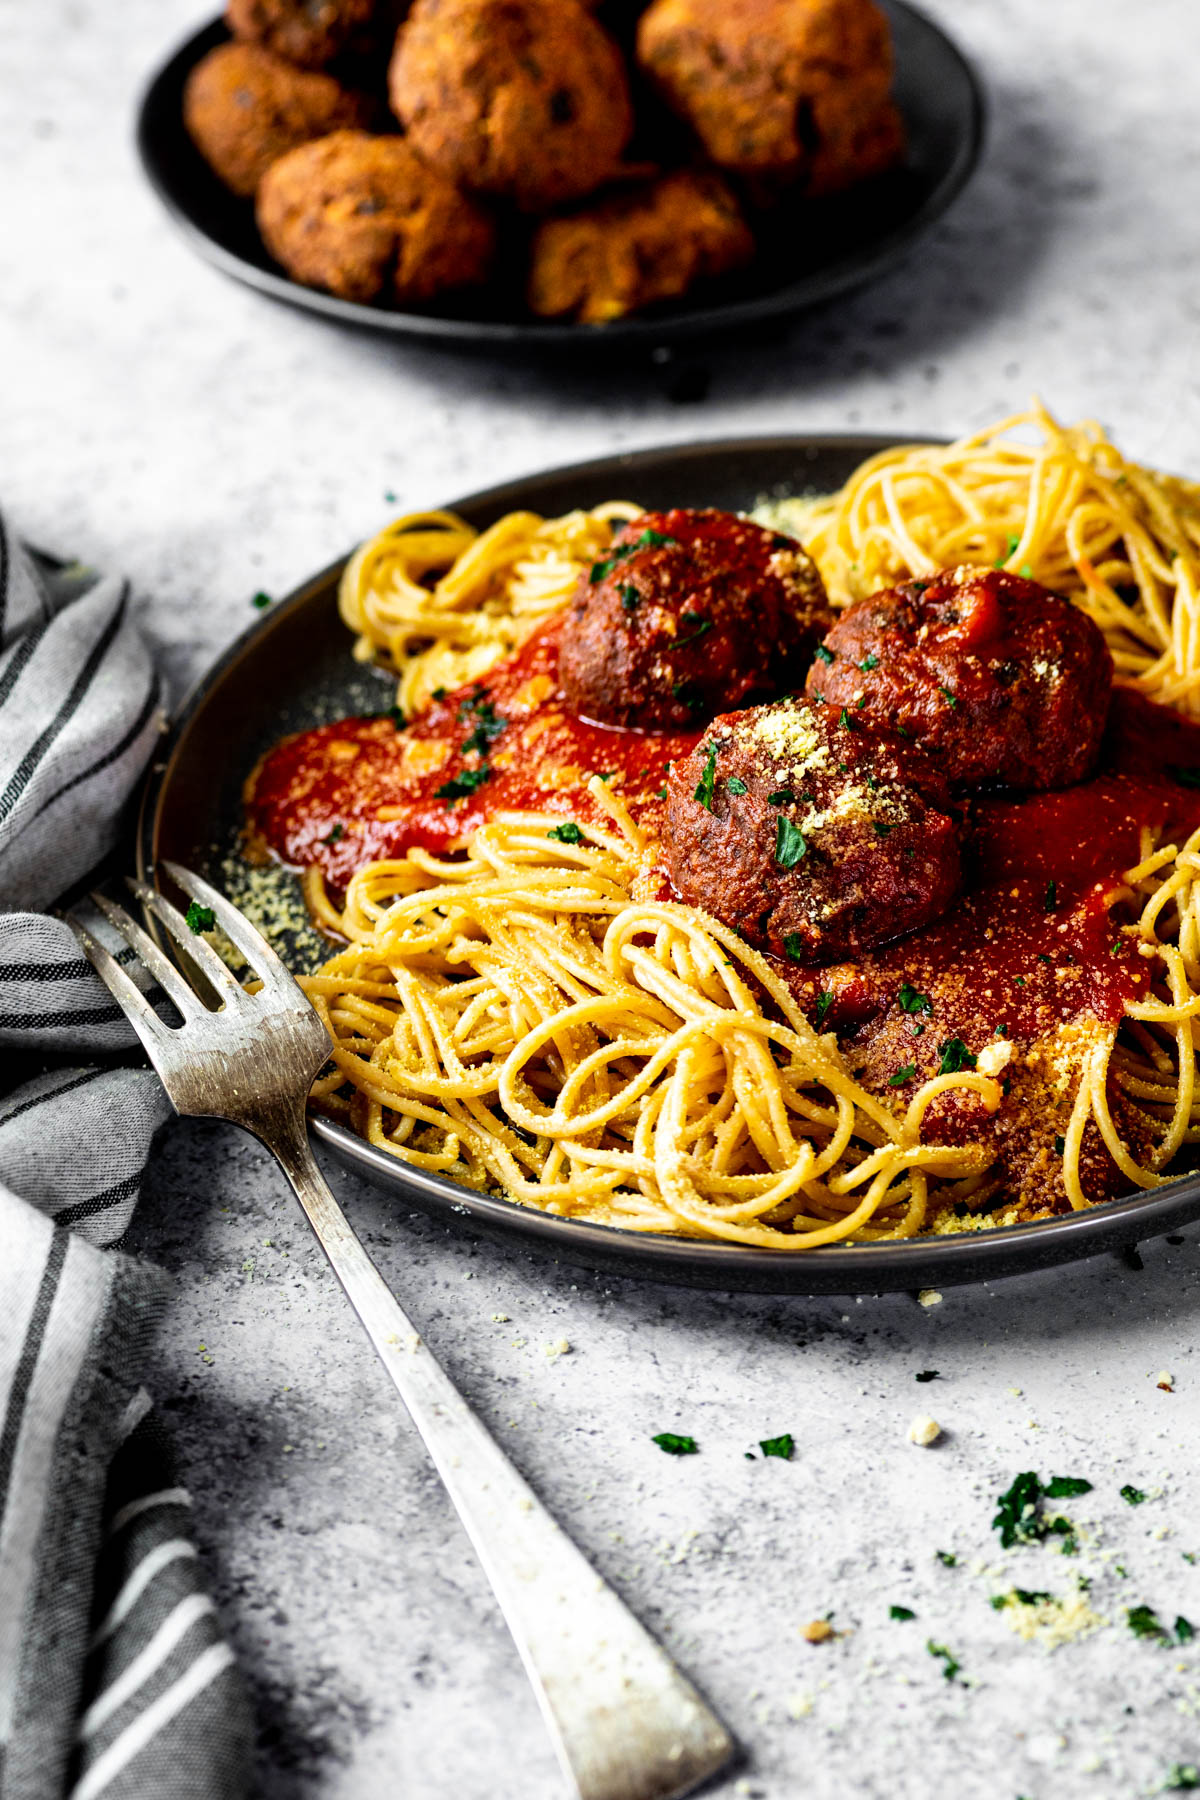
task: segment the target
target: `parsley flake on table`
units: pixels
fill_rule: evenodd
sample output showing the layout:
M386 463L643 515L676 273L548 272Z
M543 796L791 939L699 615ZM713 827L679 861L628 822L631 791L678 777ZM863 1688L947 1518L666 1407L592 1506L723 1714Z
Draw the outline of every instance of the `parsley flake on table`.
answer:
M760 1440L759 1447L764 1457L775 1457L785 1460L791 1460L794 1452L794 1438L792 1433L784 1433L775 1437L764 1440Z
M917 1616L915 1611L905 1606L893 1603L889 1607L889 1619L904 1622L914 1620Z
M777 821L777 832L775 850L775 861L783 869L793 869L804 856L808 848L807 841L797 826L786 817L780 816Z
M956 1567L958 1563L958 1559L956 1554L942 1550L935 1550L935 1558L944 1566L950 1568Z
M1129 1630L1137 1637L1165 1644L1170 1642L1170 1633L1162 1623L1153 1609L1146 1605L1139 1605L1125 1610Z
M716 763L719 747L715 741L710 741L706 747L707 753L706 762L699 782L694 792L694 799L707 810L712 812L715 787L715 777Z
M1163 1783L1163 1791L1180 1791L1200 1789L1200 1769L1194 1764L1181 1764L1177 1763L1168 1771Z
M664 1452L671 1455L678 1456L694 1454L698 1452L698 1445L694 1437L668 1432L663 1432L652 1437L652 1441Z
M937 1644L931 1640L927 1640L926 1647L928 1653L943 1663L942 1673L945 1680L949 1682L953 1681L960 1675L961 1665L955 1656L945 1645Z
M571 820L547 830L547 837L568 844L577 844L583 841L583 833L578 824Z
M1047 1498L1075 1497L1093 1491L1093 1484L1085 1478L1053 1476L1045 1487L1044 1492Z
M1177 1642L1181 1643L1190 1641L1196 1637L1196 1629L1189 1620L1182 1615L1177 1615L1173 1627Z
M1136 1506L1144 1503L1148 1497L1146 1493L1131 1484L1126 1484L1120 1488L1120 1496L1131 1506Z
M254 608L258 610L264 610L273 604L272 596L261 590L253 595L251 603Z
M1003 1548L1041 1541L1051 1534L1062 1538L1061 1550L1063 1554L1075 1554L1079 1547L1070 1521L1060 1515L1045 1516L1040 1504L1048 1492L1036 1472L1026 1471L1017 1475L1009 1488L998 1499L998 1509L991 1524L999 1533Z
M186 923L190 930L198 935L215 927L215 910L193 900L189 904L185 915Z
M938 1075L951 1074L976 1068L977 1058L968 1048L961 1038L953 1037L943 1042L940 1047L941 1058L938 1070Z
M818 995L816 1006L816 1020L819 1025L823 1021L833 1002L835 996L831 990L825 990Z

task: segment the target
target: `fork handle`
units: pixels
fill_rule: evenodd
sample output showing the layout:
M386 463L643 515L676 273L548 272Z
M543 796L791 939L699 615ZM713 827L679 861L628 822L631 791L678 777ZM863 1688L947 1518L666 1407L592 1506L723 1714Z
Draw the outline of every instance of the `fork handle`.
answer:
M322 1247L418 1430L484 1567L526 1668L565 1774L579 1800L667 1800L684 1794L727 1764L735 1742L678 1669L553 1519L453 1385L389 1290L334 1198L314 1159L302 1115L265 1140L283 1167Z

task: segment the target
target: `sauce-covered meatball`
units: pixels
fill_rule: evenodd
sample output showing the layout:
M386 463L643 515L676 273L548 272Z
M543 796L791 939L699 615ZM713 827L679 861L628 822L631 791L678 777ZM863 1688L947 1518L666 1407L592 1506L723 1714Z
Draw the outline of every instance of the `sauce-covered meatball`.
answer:
M717 718L690 756L674 766L669 777L665 857L670 879L682 899L738 929L749 943L795 962L813 964L850 956L927 924L948 907L960 880L958 829L943 779L931 759L891 733L861 728L835 708L795 697Z
M832 617L819 573L800 543L732 514L710 509L677 509L640 515L619 529L606 556L581 577L567 616L560 659L560 677L569 703L577 713L609 724L652 731L687 728L712 715L797 684L810 654Z
M1100 631L1083 612L1032 581L1001 571L964 567L868 596L843 612L819 649L806 681L809 694L851 709L856 719L901 729L938 758L950 781L963 785L994 781L1021 788L1055 788L1074 784L1088 776L1098 756L1112 682L1112 660Z
M578 0L417 0L397 38L389 72L389 92L393 109L421 156L465 189L512 199L522 209L535 211L580 198L614 175L633 128L633 115L624 63L617 45Z

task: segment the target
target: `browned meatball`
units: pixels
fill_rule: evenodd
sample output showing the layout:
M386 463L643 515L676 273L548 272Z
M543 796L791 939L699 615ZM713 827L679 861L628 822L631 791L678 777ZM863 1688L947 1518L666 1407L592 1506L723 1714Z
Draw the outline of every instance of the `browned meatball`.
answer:
M404 139L341 131L294 151L273 165L261 183L257 204L258 225L269 250L295 279L351 300L424 300L448 288L486 280L494 248L494 226L485 212L424 163Z
M712 171L680 170L566 218L546 220L534 236L528 293L531 310L542 316L571 315L587 324L602 323L686 292L698 280L720 274L747 263L754 254L754 240L726 183Z
M585 196L614 174L634 123L625 69L618 47L577 0L418 0L398 35L389 73L391 105L423 157L466 189L511 198L524 210L537 211Z
M570 606L560 648L559 675L569 704L578 714L610 724L653 731L678 730L753 698L773 695L797 679L831 615L820 575L800 543L737 516L712 509L677 509L640 515L617 531L608 554L582 576Z
M1019 788L1056 788L1079 782L1089 774L1098 756L1112 684L1112 660L1100 631L1083 612L1033 581L1002 571L964 567L872 595L848 607L828 634L808 673L807 692L853 710L856 718L900 729L937 756L949 779L963 785L995 780Z
M893 55L886 16L871 0L699 0L654 0L638 23L637 56L671 107L691 124L714 163L749 176L804 182L809 193L832 192L895 161L903 149L903 129L889 98Z
M307 68L323 68L364 34L379 10L378 0L227 0L225 22L236 38L256 44L289 61Z
M890 733L858 728L836 709L793 696L770 705L718 717L687 759L674 765L668 781L668 813L664 841L667 870L680 897L737 929L753 945L800 963L821 963L857 953L922 926L943 913L957 890L960 874L958 834L942 778L931 759Z
M298 70L253 44L225 44L210 52L190 71L184 91L184 120L190 136L220 179L238 195L251 196L270 165L290 150L340 128L363 125L369 116L370 103L362 96L347 92L331 76Z

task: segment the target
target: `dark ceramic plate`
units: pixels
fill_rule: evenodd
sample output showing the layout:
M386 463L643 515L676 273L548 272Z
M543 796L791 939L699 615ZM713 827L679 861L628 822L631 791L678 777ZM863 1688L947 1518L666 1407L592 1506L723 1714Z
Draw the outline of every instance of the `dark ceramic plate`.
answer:
M258 237L251 203L228 193L200 157L182 125L182 92L190 68L229 35L219 20L189 39L154 77L143 99L138 122L138 146L146 173L172 217L196 250L220 270L273 297L336 320L403 336L494 349L592 352L602 348L646 346L749 328L789 316L865 284L893 265L948 207L972 171L981 147L983 106L979 82L956 48L934 24L900 0L883 0L893 30L896 58L895 94L908 130L908 151L904 167L835 200L776 212L760 233L760 252L750 269L679 302L600 327L535 321L523 310L519 274L498 277L486 289L419 310L402 311L348 302L295 283L273 262Z
M778 1292L874 1292L962 1283L1027 1271L1131 1245L1200 1217L1200 1176L1186 1176L1166 1187L1044 1223L945 1237L794 1253L646 1235L554 1216L466 1189L448 1179L405 1167L330 1120L317 1119L312 1130L337 1157L398 1197L437 1215L458 1214L466 1226L515 1240L563 1261L699 1287ZM340 561L279 603L237 641L192 694L152 770L143 801L138 854L143 874L165 856L200 870L236 895L241 783L260 755L284 733L357 711L378 711L390 703L391 683L351 660L349 637L335 610ZM620 495L657 509L684 504L744 509L764 495L831 490L842 483L863 458L893 441L874 437L781 438L703 443L615 456L517 481L453 503L478 528L518 507L553 515ZM312 943L282 927L279 946L294 959L312 955Z

